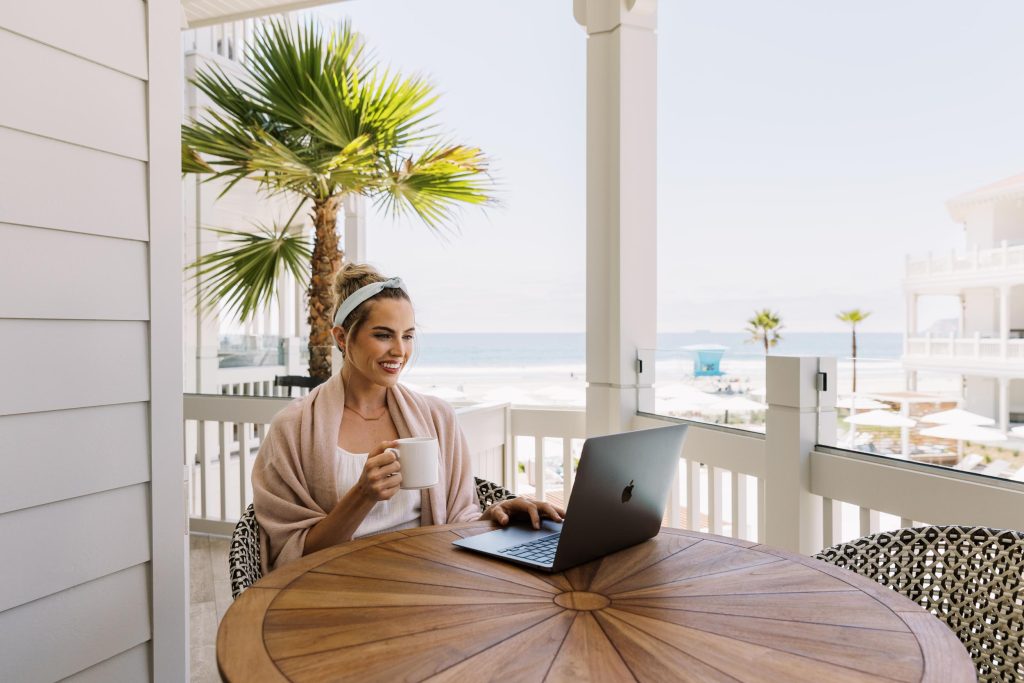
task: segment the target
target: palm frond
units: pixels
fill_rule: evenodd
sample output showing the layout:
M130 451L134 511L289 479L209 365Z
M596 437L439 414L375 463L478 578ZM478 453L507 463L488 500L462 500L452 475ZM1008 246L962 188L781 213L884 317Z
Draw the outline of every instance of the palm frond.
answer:
M462 204L478 205L494 202L490 195L492 185L486 175L488 160L479 149L462 146L436 146L427 150L417 158L387 160L387 172L382 190L375 198L379 206L396 215L415 214L429 227L436 229L452 221L456 208Z
M312 250L307 237L291 232L288 224L268 226L256 225L256 232L222 229L211 229L231 242L229 247L202 256L189 266L198 285L200 305L209 312L219 306L224 312L242 322L249 320L272 301L279 276L287 270L300 282L308 280Z

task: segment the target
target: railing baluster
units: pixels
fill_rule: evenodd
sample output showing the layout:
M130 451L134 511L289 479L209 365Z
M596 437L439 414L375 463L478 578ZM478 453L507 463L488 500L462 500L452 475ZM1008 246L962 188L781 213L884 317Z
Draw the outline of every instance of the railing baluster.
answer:
M569 437L562 438L563 450L563 506L567 506L570 498L573 478L572 457L572 439Z
M708 503L709 525L709 532L720 535L722 534L722 513L723 501L721 480L724 472L718 468L709 465L707 468L708 474Z
M535 496L536 500L541 501L545 500L544 495L544 479L543 456L544 436L533 436L534 446L534 463L533 461L534 468Z
M757 531L758 535L756 540L763 543L766 535L765 493L765 479L761 477L756 478L757 488L757 501L756 505L757 515Z
M668 504L668 526L675 528L682 528L680 517L680 466L684 461L680 460L677 464L673 476L673 480L670 492Z
M247 463L250 445L248 431L251 423L235 423L239 433L239 517L244 514L249 498L251 485L248 480L247 473Z
M207 495L208 487L207 466L208 460L207 437L207 421L203 420L197 420L198 438L198 447L200 474L200 515L203 519L207 517Z
M701 488L700 483L701 475L701 463L694 461L687 461L687 503L688 525L689 529L700 531L701 525Z
M835 501L831 498L823 497L823 547L827 548L836 544L841 535L837 530L837 517L841 519L841 515L836 515Z
M219 519L223 520L227 520L227 465L230 449L230 442L233 436L228 432L227 423L218 422L219 438L219 470L220 478L219 483L220 499L219 503L220 513Z
M732 522L731 535L733 538L742 539L746 538L746 515L747 511L746 500L746 476L738 472L731 472L731 514Z

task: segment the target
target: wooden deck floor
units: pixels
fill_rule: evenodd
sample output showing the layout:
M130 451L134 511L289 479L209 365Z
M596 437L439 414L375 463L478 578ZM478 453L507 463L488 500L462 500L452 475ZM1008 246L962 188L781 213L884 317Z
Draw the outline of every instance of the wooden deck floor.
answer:
M229 544L229 539L190 534L190 645L191 681L195 683L219 683L221 680L217 671L215 651L216 634L219 623L232 601L227 559Z

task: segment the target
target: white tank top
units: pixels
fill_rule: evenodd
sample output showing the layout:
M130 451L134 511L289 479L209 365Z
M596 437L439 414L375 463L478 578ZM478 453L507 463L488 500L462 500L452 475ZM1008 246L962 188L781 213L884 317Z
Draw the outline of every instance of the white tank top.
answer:
M422 501L421 492L417 490L399 490L390 500L378 501L365 518L356 531L353 538L417 527L420 525ZM357 483L369 453L356 454L337 447L336 472L339 497L343 496Z

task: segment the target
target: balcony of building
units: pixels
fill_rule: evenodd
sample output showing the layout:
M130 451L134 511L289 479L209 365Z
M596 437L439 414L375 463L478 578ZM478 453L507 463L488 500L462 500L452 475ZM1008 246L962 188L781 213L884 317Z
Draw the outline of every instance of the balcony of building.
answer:
M956 524L1008 528L1024 527L1024 482L899 458L836 448L836 384L821 392L815 378L822 368L834 378L834 359L780 357L768 359L767 429L765 434L720 425L668 417L640 411L630 419L629 430L683 423L689 426L663 519L664 526L708 532L742 540L785 547L805 554L870 533L926 524ZM192 661L195 680L215 680L214 633L229 603L226 538L252 498L250 472L270 420L289 398L186 395L184 399L185 454L193 551L193 592ZM471 453L473 475L499 483L514 492L563 505L569 503L587 423L586 410L526 407L500 403L461 406L455 409ZM194 603L205 594L206 603Z

